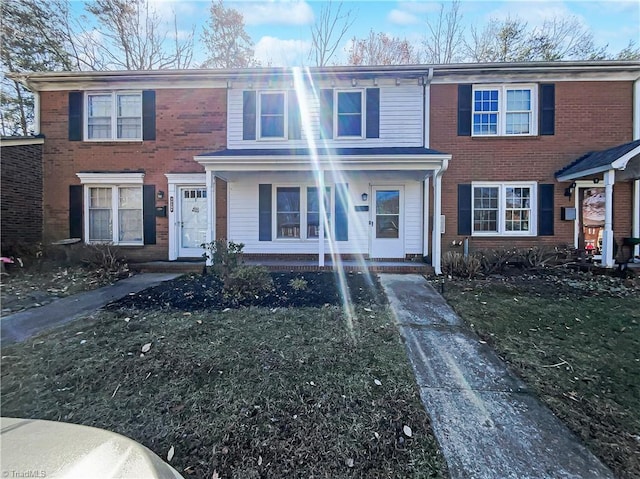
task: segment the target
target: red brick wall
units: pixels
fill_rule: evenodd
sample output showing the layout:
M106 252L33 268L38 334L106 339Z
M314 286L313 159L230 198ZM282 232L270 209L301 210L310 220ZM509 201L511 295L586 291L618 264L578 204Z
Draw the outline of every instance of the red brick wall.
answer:
M155 185L157 191L169 191L165 173L195 173L205 171L192 159L195 155L218 150L226 147L226 89L156 89L156 141L132 142L94 142L68 141L68 92L41 92L41 130L45 137L43 158L44 170L44 200L45 236L49 241L69 237L68 203L69 185L81 183L75 174L82 171L104 171L145 170L144 184ZM168 218L156 218L156 245L121 249L129 258L138 260L157 259L168 259ZM217 212L226 212L226 184L218 182ZM226 218L218 217L218 231L226 237ZM156 200L157 207L167 205L167 194L164 200Z
M574 199L563 196L567 183L556 183L554 173L589 151L609 148L632 140L632 82L595 82L559 82L555 84L555 136L477 138L457 136L457 85L431 85L431 111L430 148L452 154L452 159L443 177L442 214L446 215L446 233L443 237L443 251L447 250L452 241L464 239L457 235L457 184L475 181L536 181L540 183L555 183L554 236L516 238L512 237L470 238L472 249L508 247L523 247L540 244L557 245L574 244L574 221L560 221L560 206L574 207ZM614 190L614 234L616 238L628 236L631 228L632 183L616 183Z
M42 193L42 145L29 145L9 146L5 143L2 147L2 156L0 177L1 181L0 189L1 193L1 223L0 227L1 235L2 255L20 255L25 249L42 241L43 224Z

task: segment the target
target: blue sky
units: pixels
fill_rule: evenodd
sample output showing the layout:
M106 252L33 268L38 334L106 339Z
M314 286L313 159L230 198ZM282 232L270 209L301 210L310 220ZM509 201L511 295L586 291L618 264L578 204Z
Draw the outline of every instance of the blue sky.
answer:
M530 26L540 25L545 18L573 16L592 30L597 45L609 45L610 52L617 52L626 46L631 39L640 45L640 1L485 1L467 0L461 2L461 11L467 32L471 25L482 26L492 17L503 19L509 16L526 20ZM310 44L310 28L325 1L285 0L269 0L257 1L241 0L237 1L225 1L225 5L239 10L244 15L246 27L256 46L256 56L262 63L276 66L309 64L307 57ZM345 43L340 54L345 55L348 40L353 37L364 37L371 29L419 43L425 31L425 22L429 15L437 15L441 3L416 0L390 1L366 1L348 0L343 2L343 11L349 10L355 20L345 39ZM208 14L210 2L205 0L191 1L151 0L159 12L168 19L174 10L179 17L179 27L187 29L194 24L198 40ZM202 52L196 52L195 61L202 61ZM337 7L339 2L334 0L333 7Z

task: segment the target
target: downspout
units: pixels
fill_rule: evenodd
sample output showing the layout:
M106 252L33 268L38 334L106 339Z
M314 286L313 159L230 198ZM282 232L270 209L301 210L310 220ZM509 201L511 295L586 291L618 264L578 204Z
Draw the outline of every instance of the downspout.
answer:
M34 135L37 136L41 134L41 124L40 117L41 119L40 108L40 93L36 91L33 91L34 99Z
M442 241L441 222L442 200L441 201L442 189L442 176L448 167L449 158L442 161L442 166L434 172L434 201L433 224L432 249L432 264L435 274L439 275L442 274L441 265L441 245Z
M428 76L423 78L423 106L424 110L423 115L423 123L424 127L423 136L423 144L424 148L430 148L430 85L433 78L434 69L429 67Z
M632 221L632 235L635 239L640 237L640 179L635 179L633 187L633 205L632 212L633 216ZM634 83L634 96L633 100L634 104L633 113L633 139L636 140L640 139L640 77ZM633 249L633 258L640 256L640 245L635 245Z

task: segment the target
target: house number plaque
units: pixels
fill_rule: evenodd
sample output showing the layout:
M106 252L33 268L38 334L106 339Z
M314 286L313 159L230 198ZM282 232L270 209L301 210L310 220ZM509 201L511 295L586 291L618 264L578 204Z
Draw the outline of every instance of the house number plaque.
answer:
M172 195L170 198L170 212L173 212L174 210L174 198Z

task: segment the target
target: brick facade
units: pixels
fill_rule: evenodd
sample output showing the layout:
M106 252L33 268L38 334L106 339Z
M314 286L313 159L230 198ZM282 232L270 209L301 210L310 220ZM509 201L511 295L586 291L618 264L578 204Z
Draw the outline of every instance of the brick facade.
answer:
M1 183L1 233L2 255L9 255L19 254L23 251L42 241L43 227L43 214L42 191L43 178L42 151L42 139L14 139L8 138L2 140Z
M156 140L128 142L118 141L88 142L90 141L68 141L68 91L41 92L41 130L46 138L43 155L44 173L44 193L45 237L51 241L69 237L69 185L77 185L81 182L75 174L79 172L144 171L144 185L155 185L156 191L168 191L166 173L202 173L205 169L192 159L196 155L225 148L226 143L226 89L156 89ZM131 259L137 260L168 259L168 217L157 217L156 222L156 244L137 247L120 247L124 254ZM226 237L226 184L218 179L216 196L218 216L217 223L218 236ZM156 199L156 206L168 206L168 198L166 194L164 199Z
M446 232L443 236L443 253L452 248L451 243L465 238L457 234L457 185L474 181L536 181L540 184L555 184L554 197L554 235L533 237L470 237L471 250L507 247L526 247L534 245L574 245L574 222L560 220L560 207L574 207L575 197L563 196L568 183L556 183L554 173L589 151L606 149L632 140L633 81L589 81L584 82L555 82L555 134L548 136L514 137L483 137L457 136L457 104L458 86L454 84L437 84L431 86L431 112L430 147L453 155L442 181L442 214L446 216ZM617 182L614 187L614 237L618 239L631 234L632 182Z

